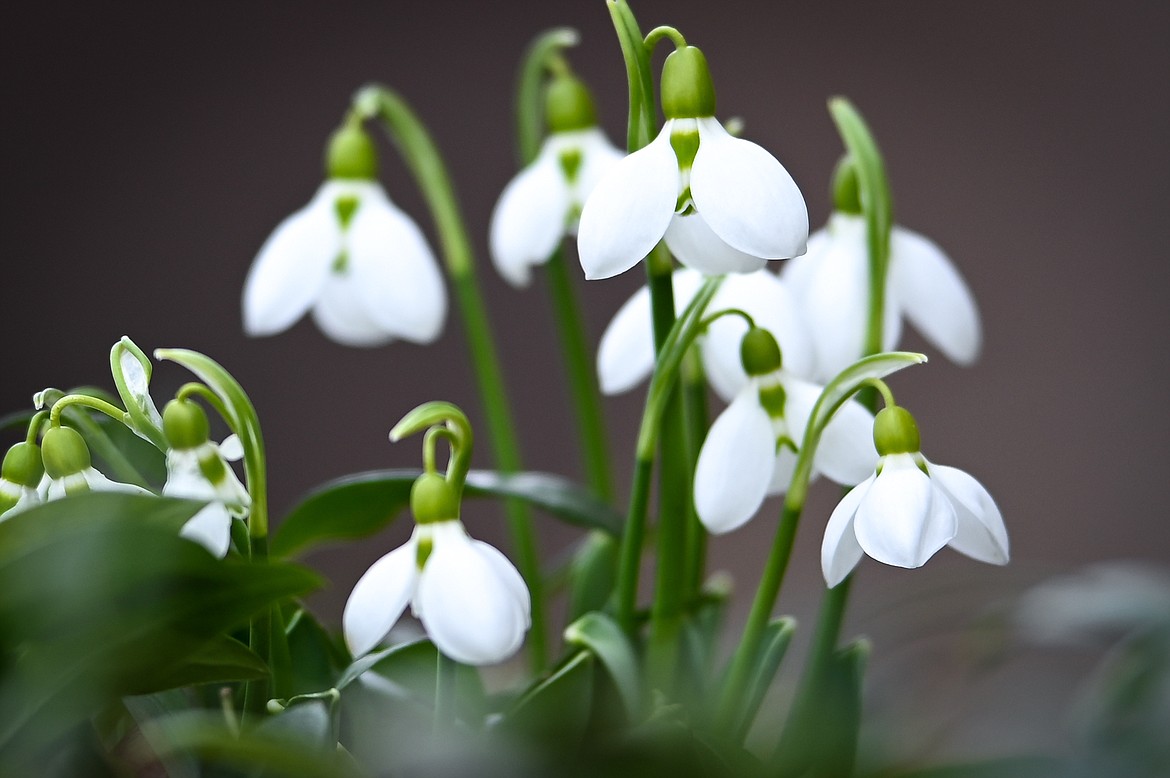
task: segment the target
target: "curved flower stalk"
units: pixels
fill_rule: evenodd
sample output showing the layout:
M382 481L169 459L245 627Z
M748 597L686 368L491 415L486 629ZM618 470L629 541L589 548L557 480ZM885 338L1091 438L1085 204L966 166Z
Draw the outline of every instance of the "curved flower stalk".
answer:
M817 377L825 381L864 355L870 295L870 272L865 219L860 215L839 211L832 215L827 226L810 237L806 255L786 264L782 277L790 286L813 335ZM969 366L978 356L981 343L980 317L973 296L953 264L937 245L922 235L894 226L890 236L890 253L885 292L883 350L891 350L900 338L903 316L910 321L923 336L954 362Z
M199 406L188 400L172 400L165 408L162 416L164 430L170 445L166 455L167 479L162 491L162 495L207 501L206 505L184 524L179 535L203 546L212 554L221 558L227 554L231 541L231 525L233 517L246 517L251 504L250 496L227 462L242 459L244 451L239 438L232 434L219 446L209 440L207 416Z
M45 502L91 491L104 491L143 494L153 494L148 490L135 485L112 481L93 467L88 447L80 433L68 427L54 426L46 432L42 441L42 455L47 482L44 487Z
M666 58L662 76L662 109L668 119L654 141L619 162L598 184L583 208L578 236L579 255L587 279L609 278L632 268L662 239L683 264L707 274L756 271L768 260L793 257L803 253L808 236L807 209L799 188L776 158L756 144L731 136L715 117L715 94L705 57L698 48L682 44Z
M625 154L611 144L597 124L593 100L584 84L567 72L561 72L549 83L545 105L550 134L546 137L535 159L512 179L502 192L491 217L489 240L492 258L497 270L512 286L525 287L530 283L530 267L548 262L565 235L575 235L583 203L600 180Z
M438 338L447 312L446 293L436 259L417 225L392 203L376 180L376 159L373 145L360 126L360 120L352 119L331 139L328 157L329 179L322 185L308 205L283 221L266 241L250 269L243 292L243 312L245 333L254 336L272 335L285 330L311 309L315 322L328 337L344 345L366 347L382 345L398 338L425 344Z
M823 388L794 377L781 367L781 350L769 331L755 326L742 338L742 363L749 378L735 398L713 424L701 448L694 476L694 502L699 518L711 533L724 533L740 527L754 515L766 496L785 492L796 468L798 447L805 436L805 429ZM873 417L858 403L851 401L844 403L827 424L815 453L812 478L820 471L839 484L853 484L867 477L876 454L870 439Z
M847 493L828 520L822 548L822 569L829 588L842 582L865 554L888 565L910 568L920 567L945 545L979 561L1000 565L1009 561L1009 542L1001 513L989 493L976 479L960 469L932 464L920 452L918 428L912 416L901 407L889 405L876 416L873 429L874 442L880 457L875 473Z
M747 274L731 274L723 281L707 309L712 314L735 309L745 312L762 328L770 331L779 342L787 372L796 376L812 375L813 352L809 334L798 314L797 304L787 287L775 274L765 269ZM597 371L602 391L607 394L618 394L633 388L652 373L655 358L650 290L643 286L618 310L602 335L597 353ZM739 357L739 343L747 326L739 317L721 316L711 322L698 341L704 369L710 384L723 399L731 401L749 381ZM703 280L701 272L684 268L674 272L673 279L676 313L681 313L694 297Z

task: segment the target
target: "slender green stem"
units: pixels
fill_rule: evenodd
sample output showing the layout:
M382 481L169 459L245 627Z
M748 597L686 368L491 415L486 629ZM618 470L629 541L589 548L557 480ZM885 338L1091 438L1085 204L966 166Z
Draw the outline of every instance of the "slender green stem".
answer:
M497 466L502 472L517 472L520 468L519 449L490 325L475 273L471 244L445 164L428 131L401 96L386 87L374 85L363 88L354 98L354 105L363 117L381 119L386 130L401 152L427 202L436 226L444 259L462 318L488 425ZM544 667L547 653L544 603L533 520L527 506L517 500L507 500L505 506L510 535L518 567L530 591L532 604L532 626L528 640L531 665L538 671Z
M693 474L708 427L708 401L706 379L696 350L692 348L683 362L683 389L686 414L686 440L688 468ZM693 499L688 499L687 539L687 580L689 584L689 598L696 598L700 592L706 567L707 533L695 510Z
M434 734L437 739L441 739L454 729L456 718L456 677L458 666L455 661L438 650L437 654L434 717Z
M99 411L121 423L125 416L125 411L102 399L82 394L70 394L63 397L53 404L50 414L50 426L59 426L61 414L70 406L77 405Z
M619 623L627 633L632 633L635 625L635 618L639 572L646 521L653 459L638 457L635 462L632 480L630 504L621 546L617 590Z
M191 395L196 395L204 399L220 416L224 421L230 425L232 416L223 401L217 394L204 384L197 382L190 382L180 387L176 394L176 399L183 400L188 399Z
M607 501L613 498L612 477L601 398L594 365L586 339L583 320L563 251L558 251L547 264L547 275L557 327L577 420L578 432L588 482L598 496Z
M30 420L27 431L26 438L26 442L32 444L37 443L42 427L49 419L50 415L48 411L43 410L35 413Z

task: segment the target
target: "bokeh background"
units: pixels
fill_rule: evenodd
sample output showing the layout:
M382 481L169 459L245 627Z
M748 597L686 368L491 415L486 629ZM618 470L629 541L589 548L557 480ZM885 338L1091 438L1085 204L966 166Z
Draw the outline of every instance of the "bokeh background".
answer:
M918 415L928 457L975 472L995 495L1008 521L1015 559L1007 569L985 568L945 550L921 572L863 563L846 630L875 640L871 704L901 731L905 759L1060 745L1068 706L1093 657L1016 648L1005 662L1000 637L983 627L1023 588L1047 575L1106 558L1170 565L1167 386L1170 88L1170 14L1166 3L786 3L640 0L632 5L644 28L673 23L709 56L723 117L743 116L746 136L776 153L803 188L815 226L828 217L828 176L842 148L824 106L827 96L845 94L864 112L886 155L899 223L931 236L951 254L980 301L986 346L978 366L961 370L941 357L893 381L900 400ZM0 412L26 407L34 390L90 383L109 387L108 348L125 333L147 349L180 345L212 354L248 388L264 423L276 517L320 481L365 469L418 464L418 444L388 445L385 432L406 411L426 399L452 399L484 427L457 313L437 344L352 351L327 342L307 320L281 336L253 341L241 333L239 292L250 261L275 223L307 201L321 181L321 152L355 88L372 79L392 84L413 103L447 156L475 245L527 463L538 469L580 476L567 396L543 278L521 293L501 282L486 259L486 228L495 197L516 170L511 114L513 80L521 52L534 34L567 24L583 35L571 62L597 93L603 124L613 139L624 137L626 79L604 3L517 0L504 4L433 0L426 3L29 3L6 9L0 39L3 144L0 332L4 333ZM823 587L818 569L820 530L839 493L822 484L809 507L781 608L810 625ZM326 620L336 621L348 590L366 566L409 532L402 522L377 539L310 557L332 584L312 601ZM713 542L712 565L737 577L740 624L776 521L771 503L749 528ZM637 269L613 280L579 284L593 343L618 305L643 282ZM608 430L624 495L642 393L607 400ZM420 196L388 145L383 143L387 191L434 236ZM473 533L499 538L499 514L486 505L466 511ZM552 553L577 534L542 519L542 543ZM160 398L186 380L177 368L161 368L154 382ZM489 448L481 444L475 465L490 467ZM925 348L911 333L903 346Z

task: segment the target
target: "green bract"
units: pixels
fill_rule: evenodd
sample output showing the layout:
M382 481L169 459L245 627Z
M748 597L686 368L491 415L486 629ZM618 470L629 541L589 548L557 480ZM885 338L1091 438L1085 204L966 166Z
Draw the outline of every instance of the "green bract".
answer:
M444 477L436 473L424 473L415 481L411 491L411 509L417 524L426 524L459 518L459 504L454 490Z
M915 453L920 451L920 437L916 421L910 413L900 406L890 406L885 408L875 416L873 437L876 449L881 456L904 453Z
M45 471L52 478L58 479L88 469L92 464L89 450L82 436L76 431L67 427L54 427L45 433L42 443L42 454Z
M177 449L193 449L209 440L209 424L206 414L198 404L187 400L175 400L168 402L163 411L163 426L166 437L171 447Z
M22 442L16 444L9 449L4 458L0 475L3 479L15 484L35 488L40 483L45 471L40 449L35 443L27 442Z
M595 105L590 91L581 80L568 73L559 73L551 79L546 89L546 115L549 131L553 133L585 129L597 125Z
M367 180L376 180L378 172L378 161L377 152L372 140L362 127L360 119L352 118L333 134L328 143L326 155L326 173L328 178Z
M743 337L740 350L742 363L745 371L749 376L758 376L770 374L781 368L782 364L782 354L778 343L774 336L765 329L758 327L752 327Z

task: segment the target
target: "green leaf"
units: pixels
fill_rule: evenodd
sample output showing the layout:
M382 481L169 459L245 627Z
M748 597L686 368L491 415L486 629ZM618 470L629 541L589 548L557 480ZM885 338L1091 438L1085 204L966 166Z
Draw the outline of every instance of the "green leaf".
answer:
M1070 775L1068 765L1050 757L1042 756L1013 756L960 764L943 765L899 771L882 772L890 778L1056 778Z
M565 643L587 649L599 658L617 688L630 721L635 722L640 720L643 708L642 685L635 652L626 635L612 618L600 612L591 612L569 625L564 632Z
M569 621L575 620L590 611L601 610L612 593L616 581L618 557L618 543L614 536L595 530L589 534L574 555L568 573L569 593Z
M415 701L429 707L433 706L434 700L438 652L430 641L424 639L391 647L359 658L345 670L334 687L341 691L369 671L393 683L389 686L382 685L388 695ZM477 669L466 665L456 665L456 697L461 716L469 720L476 718L483 712L485 696Z
M288 564L257 565L238 559L217 560L196 544L178 537L178 528L199 508L199 503L137 495L97 493L56 501L0 522L0 657L7 661L0 684L0 747L28 757L111 700L124 695L159 690L183 672L200 678L224 672L208 667L208 653L217 654L212 641L282 598L302 594L318 586L319 578L313 572ZM244 656L218 643L218 655L237 675L246 674ZM191 657L196 668L182 666Z
M161 690L211 683L220 683L247 680L262 677L268 673L268 667L261 658L240 641L225 635L219 635L169 667L161 667L155 672L144 674L131 680L128 694L145 694Z
M580 651L567 659L548 677L539 681L529 689L513 704L500 725L504 732L521 734L535 743L554 748L562 753L574 751L580 746L590 719L593 690L593 654L588 651Z
M790 618L780 618L769 623L762 638L762 644L742 706L740 719L735 729L735 741L742 742L755 719L790 644L796 628L796 621Z
M356 474L326 483L307 496L283 521L275 533L271 547L273 555L285 557L299 554L324 543L368 537L390 524L409 503L410 487L422 471L411 469L397 469ZM514 497L525 501L573 525L599 529L615 535L623 520L616 512L584 489L561 477L542 473L503 474L492 471L473 471L468 474L464 492L465 497Z
M324 690L335 686L338 673L347 660L330 635L305 608L298 608L288 619L286 631L290 655L295 658L289 682L291 696Z

